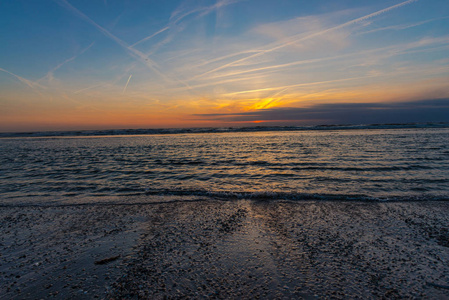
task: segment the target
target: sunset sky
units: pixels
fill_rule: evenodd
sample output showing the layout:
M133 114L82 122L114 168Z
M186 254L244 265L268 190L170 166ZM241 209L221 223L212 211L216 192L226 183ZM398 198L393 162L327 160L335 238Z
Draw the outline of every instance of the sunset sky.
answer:
M0 0L0 131L23 131L134 128L340 124L444 121L449 122L449 0L396 1L322 0L311 1L293 0L192 0L183 1L158 0Z

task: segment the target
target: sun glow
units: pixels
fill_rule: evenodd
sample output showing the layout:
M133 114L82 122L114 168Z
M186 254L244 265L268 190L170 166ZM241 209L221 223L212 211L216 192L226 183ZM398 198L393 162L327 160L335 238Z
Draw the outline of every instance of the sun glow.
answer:
M266 109L277 107L281 105L280 100L281 99L269 98L267 99L263 99L250 106L244 109L247 111L255 110Z

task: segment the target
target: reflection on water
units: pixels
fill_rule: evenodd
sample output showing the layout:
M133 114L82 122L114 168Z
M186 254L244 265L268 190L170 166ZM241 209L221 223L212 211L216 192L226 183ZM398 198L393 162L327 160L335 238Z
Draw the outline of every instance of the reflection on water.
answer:
M151 299L174 298L266 299L393 299L406 298L445 299L445 288L435 288L435 284L446 282L449 266L445 263L448 256L447 248L438 240L438 235L444 235L449 223L447 201L436 207L434 202L408 203L301 202L239 200L235 201L209 201L148 206L140 206L141 212L149 208L145 234L131 256L125 259L126 271L113 286L111 299L137 298Z
M0 188L2 198L37 196L41 197L70 196L102 196L156 193L167 194L179 192L190 193L227 194L242 193L252 195L275 193L295 195L309 194L318 195L365 195L369 197L447 197L449 193L449 129L401 129L397 130L364 130L292 132L278 132L195 134L74 138L0 139Z

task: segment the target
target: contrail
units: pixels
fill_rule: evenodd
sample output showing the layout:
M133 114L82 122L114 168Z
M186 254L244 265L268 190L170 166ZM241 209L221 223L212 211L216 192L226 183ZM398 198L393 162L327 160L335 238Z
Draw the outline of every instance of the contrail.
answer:
M101 87L109 85L109 83L101 83L103 84L99 84L84 88L73 92L75 94L77 94L83 92L87 90L93 89L99 87Z
M0 71L2 71L8 74L9 74L17 79L21 82L26 85L32 89L34 89L37 87L41 87L39 88L45 89L45 87L37 83L22 77L11 72L5 69L1 68L0 67Z
M0 71L2 71L11 75L20 81L24 84L31 88L34 88L33 84L34 83L30 81L9 71L2 68L0 68Z
M91 19L86 15L82 12L73 6L65 0L54 0L55 2L73 12L79 17L92 25L98 29L102 33L114 41L130 53L133 57L137 59L143 63L167 82L171 81L157 68L157 64L140 51L134 49L122 40L117 37Z
M319 85L329 83L348 81L366 78L374 77L373 75L369 75L367 76L355 77L339 79L334 80L322 81L306 83L295 84L291 85L276 87L263 88L259 89L243 91L228 93L222 95L226 96L231 96L250 93L259 92L269 91L273 91L297 87L315 85Z
M222 0L210 6L197 7L189 11L182 11L182 9L178 9L171 13L170 21L173 25L177 23L188 16L198 12L200 12L200 16L203 16L208 14L212 12L216 9L220 8L236 3L243 1L241 0Z
M379 28L363 32L358 33L355 35L362 35L376 32L386 30L402 30L415 27L432 22L449 18L449 16L447 16L445 17L435 18L431 19L406 25L396 25Z
M172 13L169 22L166 26L155 33L149 36L144 38L133 44L129 47L133 47L152 38L157 35L161 33L166 31L166 30L175 28L177 24L183 19L190 15L197 13L199 13L199 16L204 16L219 8L235 3L242 1L243 0L228 0L230 1L222 0L224 1L219 1L215 4L210 6L202 7L198 7L186 12L179 9L173 12ZM162 41L155 45L150 52L148 52L147 56L155 52L155 49L157 49L171 41L173 38L173 34L167 37Z
M132 76L132 74L131 74L128 79L126 84L123 90L122 94L124 94L126 90Z
M362 55L392 49L396 48L389 45L389 47L385 47L368 50L364 51L356 52L330 57L312 59L302 60L292 62L288 63L256 68L239 71L216 75L208 78L209 79L214 79L239 75L261 71L277 69L283 68L287 68L293 66L316 63L335 60L344 58L349 57L353 57L357 55Z
M344 28L351 25L361 22L392 10L419 0L409 0L386 8L378 11L353 20L347 22L340 25L317 32L301 38L295 39L285 43L269 49L263 50L260 52L235 61L229 63L221 66L197 76L197 77L201 77L210 73L218 71L249 59L254 58L273 51L283 48L292 44L307 40L324 34L333 31Z
M251 77L247 76L246 76L242 78L237 78L224 80L213 82L200 84L194 85L189 87L191 89L201 88L211 86L215 86L227 83L238 82L246 81L255 79L259 79L263 77L263 75L256 75ZM188 87L181 87L179 88L172 89L175 90L181 91L186 89Z
M212 63L222 60L223 60L236 56L244 54L254 53L258 53L263 51L265 50L245 50L247 51L243 51L230 54L219 57L214 58L207 61L205 61L197 65L199 67Z
M5 69L1 68L0 67L0 71L4 72L14 77L24 84L28 86L31 90L39 95L39 96L44 97L44 95L35 87L38 87L42 89L46 89L46 87L39 84L40 83L34 82L32 81L15 74Z
M165 27L153 34L144 38L137 42L131 45L130 47L133 47L154 37L155 36L169 29L170 27L168 26L166 27Z
M89 46L84 49L78 54L68 59L67 59L49 71L48 71L46 75L36 81L38 82L44 79L45 78L51 78L53 75L53 73L67 63L74 60L78 57L84 53L93 46L95 42L92 42Z
M160 71L156 62L152 60L145 54L131 47L126 43L95 22L82 12L73 6L65 0L53 0L60 5L68 9L76 14L77 16L86 21L98 29L102 33L106 36L110 38L126 50L127 50L130 55L147 66L149 68L163 79L166 83L171 84L175 81L185 86L190 90L190 86L186 83L176 78L174 80L169 78L165 74Z

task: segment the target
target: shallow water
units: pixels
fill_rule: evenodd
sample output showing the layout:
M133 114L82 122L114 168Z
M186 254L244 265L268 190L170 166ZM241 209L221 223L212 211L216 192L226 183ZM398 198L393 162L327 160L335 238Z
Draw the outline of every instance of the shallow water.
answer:
M115 201L127 201L125 196L159 195L163 197L172 195L185 196L210 196L224 198L280 198L294 200L309 199L338 200L428 200L449 199L449 128L436 129L343 130L319 131L202 133L194 134L84 137L66 137L6 138L0 139L0 202L5 203L40 203L48 201L65 201L69 199L109 197Z

